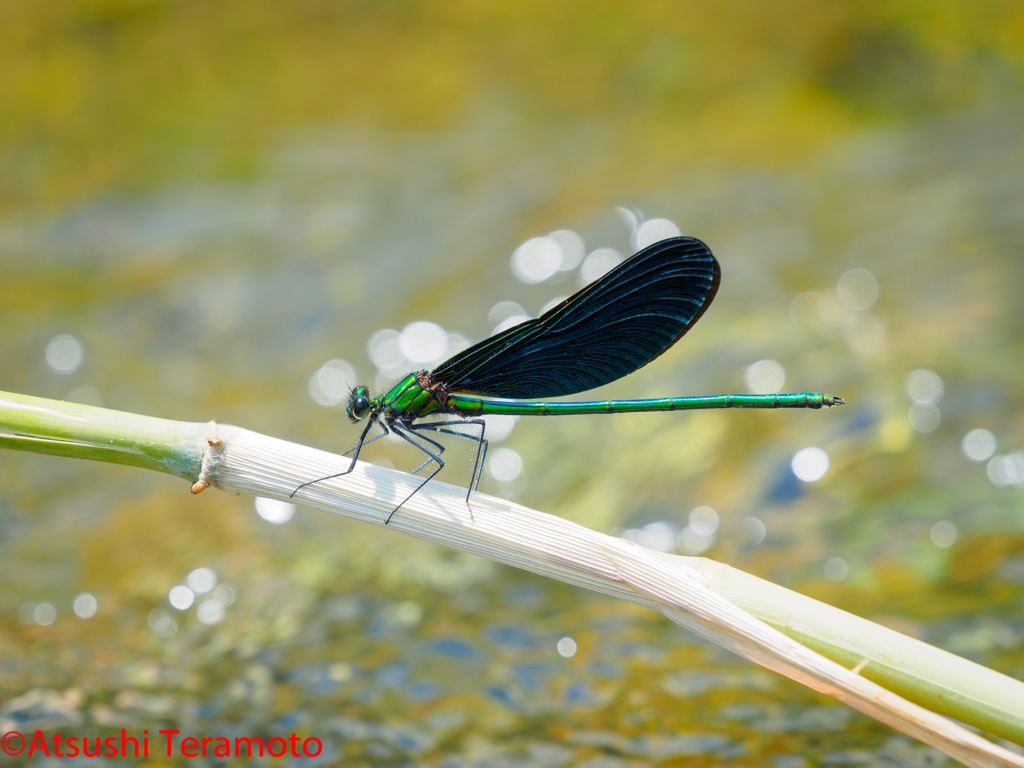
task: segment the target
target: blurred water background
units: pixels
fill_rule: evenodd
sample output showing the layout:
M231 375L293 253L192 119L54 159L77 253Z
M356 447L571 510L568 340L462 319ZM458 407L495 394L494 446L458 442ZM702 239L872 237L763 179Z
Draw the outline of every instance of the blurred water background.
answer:
M354 443L342 402L355 382L373 391L573 292L642 245L679 232L703 238L722 262L722 287L711 310L674 350L594 398L813 390L845 396L846 408L817 412L715 412L497 421L483 490L667 551L707 555L1024 679L1024 7L1011 2L727 3L449 4L132 0L0 4L0 389L189 421L218 420L340 452ZM93 736L171 727L199 736L318 736L322 756L281 764L368 766L942 766L945 758L842 706L710 646L650 612L302 507L208 492L194 499L180 480L119 467L7 452L0 456L0 726ZM366 458L410 471L418 460L400 445L375 443ZM467 482L472 452L456 443L444 480Z

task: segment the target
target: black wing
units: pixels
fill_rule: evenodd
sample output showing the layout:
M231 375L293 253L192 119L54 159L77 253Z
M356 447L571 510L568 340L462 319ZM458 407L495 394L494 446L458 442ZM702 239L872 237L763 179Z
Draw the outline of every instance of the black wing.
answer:
M450 392L463 392L503 398L532 399L571 395L612 382L642 367L673 345L703 314L715 296L720 282L720 266L706 245L695 238L681 237L661 241L643 250L536 319L526 321L473 346L446 361L432 372L433 381L443 383Z

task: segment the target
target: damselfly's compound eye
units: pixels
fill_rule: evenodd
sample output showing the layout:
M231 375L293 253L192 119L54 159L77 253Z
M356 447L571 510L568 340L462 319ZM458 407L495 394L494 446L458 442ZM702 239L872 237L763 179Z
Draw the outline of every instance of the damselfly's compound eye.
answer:
M367 397L359 397L354 400L353 407L353 414L356 419L362 419L366 417L370 407L370 403Z
M365 387L357 387L352 393L347 410L347 414L352 421L357 421L366 417L370 409L370 401L368 395L369 394Z

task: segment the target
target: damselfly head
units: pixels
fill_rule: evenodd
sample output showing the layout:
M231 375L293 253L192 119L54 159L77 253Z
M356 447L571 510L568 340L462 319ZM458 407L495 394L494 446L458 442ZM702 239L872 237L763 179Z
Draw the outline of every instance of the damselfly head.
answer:
M355 422L361 420L367 416L370 410L371 405L367 388L362 386L358 386L352 391L346 411L350 421Z

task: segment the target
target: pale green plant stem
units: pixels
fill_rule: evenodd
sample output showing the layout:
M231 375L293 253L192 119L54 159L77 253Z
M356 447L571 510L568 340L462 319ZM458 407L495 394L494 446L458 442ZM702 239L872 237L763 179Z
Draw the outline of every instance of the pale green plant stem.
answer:
M172 421L73 403L0 392L0 447L18 450L121 464L160 471L191 480L198 478L207 444L205 438L213 434L213 424Z
M832 696L973 766L1024 766L1023 759L932 713L941 713L1017 743L1024 743L1024 683L714 561L655 553L558 518L481 494L473 495L473 520L465 506L465 490L433 481L395 516L388 528L648 606L726 648ZM338 471L344 460L338 456L233 427L208 423L185 423L0 392L0 447L118 463L159 470L191 481L194 494L211 484L227 491L287 499L300 483ZM381 526L395 503L411 490L410 475L360 463L350 475L304 489L296 501Z
M859 674L916 703L1024 746L1024 683L885 627L766 581L721 563L701 558L700 571L710 577L712 589L798 642L851 669L860 665Z

